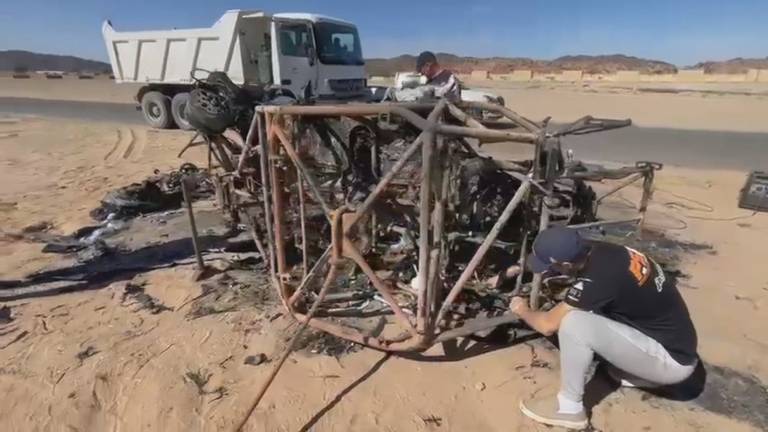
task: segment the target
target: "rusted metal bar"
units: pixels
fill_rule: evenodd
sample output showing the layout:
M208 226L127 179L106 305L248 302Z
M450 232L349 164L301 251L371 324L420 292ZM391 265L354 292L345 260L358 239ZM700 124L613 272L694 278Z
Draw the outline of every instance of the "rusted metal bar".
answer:
M497 160L493 159L494 162L501 170L508 171L515 173L526 173L530 171L530 169L511 161L501 160Z
M221 135L227 139L230 143L236 145L242 149L246 147L245 141L238 131L231 128L227 128Z
M189 188L189 177L184 177L180 183L187 212L189 219L193 246L198 270L201 272L205 271L205 266L199 244L198 233L195 220L192 203L192 194Z
M534 178L542 183L548 196L552 193L557 174L556 170L555 149L560 149L559 142L555 139L537 142L537 151L536 164L534 170ZM531 285L531 291L529 301L530 306L533 310L537 310L539 306L540 295L543 278L543 274L539 273L534 273ZM550 210L546 203L545 198L542 197L540 203L539 233L548 228L550 216ZM546 160L542 171L541 162L541 156L546 154Z
M379 167L379 148L378 141L375 139L371 146L371 158L372 176L378 179L381 175ZM377 244L377 216L375 212L371 214L370 224L371 228L371 241L370 239L371 248L375 248Z
M270 274L273 280L273 283L277 283L276 262L272 218L269 189L269 179L270 165L268 160L269 154L269 147L267 138L266 123L262 115L266 116L266 114L259 113L255 113L254 117L256 120L260 146L261 150L259 157L261 176L265 228L267 235L267 242L269 249L269 255L264 257L269 261Z
M416 330L410 320L397 303L395 299L390 292L386 284L378 277L362 255L350 241L345 236L344 241L344 254L355 262L358 266L368 278L390 307L398 320L411 334L416 334Z
M430 346L432 342L433 338L426 338L421 335L414 336L407 332L391 338L385 339L364 334L353 328L340 325L333 322L320 319L315 319L310 322L311 326L329 334L363 345L369 346L375 349L390 351L415 352L422 351ZM301 320L306 316L299 313L293 313L297 320Z
M638 216L634 218L619 220L612 220L598 221L587 223L580 224L568 225L569 228L576 229L583 229L601 226L612 225L616 225L630 223L638 223L642 218Z
M297 166L296 170L298 195L299 195L299 207L300 223L301 237L302 259L302 271L303 277L306 277L308 270L308 255L306 239L307 239L306 232L306 224L305 205L303 183L302 175Z
M258 135L258 120L260 117L260 113L255 113L251 121L244 143L243 150L238 161L236 172L241 173L245 165L246 160L250 157L250 152L253 147L254 149L253 141L255 137L254 134Z
M486 237L485 241L477 250L456 282L447 296L441 307L435 322L438 326L450 307L478 266L506 223L512 215L517 207L527 195L530 188L530 180L522 183Z
M541 306L539 305L541 286L543 279L543 273L534 273L531 285L531 292L529 301L531 309L536 310ZM542 197L541 211L539 225L539 233L548 228L549 224L549 215L550 211L544 202L544 198Z
M465 106L479 108L483 110L494 112L501 114L510 120L511 120L527 130L534 133L538 133L542 131L542 129L539 125L504 106L487 102L476 101L461 103L460 106Z
M266 155L269 160L271 181L270 182L272 193L272 200L274 215L274 241L277 265L278 281L280 286L281 298L286 298L287 294L282 280L287 274L288 268L285 255L285 246L283 232L285 222L283 218L285 214L284 207L283 188L282 179L273 159L279 157L279 146L274 133L279 127L273 122L268 122L269 129L268 133L269 153Z
M509 313L498 317L480 318L474 319L466 322L461 326L454 329L444 331L437 335L434 341L436 343L440 343L461 337L463 337L485 330L503 325L521 321L516 314ZM526 336L536 334L535 330L520 329L516 336Z
M427 302L427 284L429 268L430 240L431 198L433 149L435 144L435 133L431 130L427 130L422 147L422 161L419 214L419 249L417 281L417 331L423 334L426 328L428 307Z
M315 200L319 203L329 221L331 217L331 210L322 195L317 181L300 158L290 141L281 128L275 128L275 133L281 142L283 147L297 168L302 174L314 196Z
M523 275L525 271L528 252L529 233L530 232L526 231L523 238L520 250L520 255L518 260L518 264L520 268L520 271L517 277L515 287L515 293L519 293L522 288Z
M328 261L331 255L331 245L325 251L318 259L310 270L303 278L301 282L289 299L287 303L292 307L306 288L314 279L322 268Z
M256 107L266 112L288 115L319 116L329 117L346 116L353 116L387 114L395 114L405 119L421 130L428 129L428 124L426 120L413 111L427 111L433 108L436 104L392 104L388 103L370 104L349 103L351 104L323 106L319 105L311 106L302 105L280 106L266 106Z
M285 350L278 360L259 391L247 414L239 424L236 431L241 431L256 408L287 359L293 351L297 343L322 303L325 297L329 292L337 277L340 254L338 249L332 250L331 267L317 297L298 328L289 342ZM333 217L332 230L335 231L334 239L338 240L341 235L340 221L341 217L340 213L336 213Z
M427 302L428 310L427 315L428 319L427 323L428 331L431 333L437 324L434 320L435 315L438 311L439 293L442 287L442 277L440 273L441 261L445 251L444 233L445 213L449 191L451 173L450 164L451 150L442 136L438 136L438 159L440 163L436 172L436 176L440 184L439 193L436 198L433 214L433 245L430 253L429 276L427 283Z
M436 127L436 132L451 135L455 135L479 139L483 141L509 141L533 144L539 139L539 135L528 132L514 132L490 129L481 129L466 127L441 124Z
M429 311L427 291L428 287L431 242L430 235L430 230L433 170L433 163L436 135L434 131L438 125L439 120L447 104L446 100L441 100L427 119L430 126L425 132L422 147L422 160L419 217L419 251L417 281L417 331L422 334L426 331Z
M213 165L212 167L213 145L211 140L206 134L204 137L207 145L207 169L209 173L212 171Z
M467 126L482 129L486 129L486 127L477 120L450 102L447 106L449 111L451 115L461 122L467 125Z
M650 170L645 173L644 177L643 186L643 191L639 208L640 218L637 226L637 230L638 236L642 236L644 226L646 217L648 204L653 194L653 190L654 170Z
M331 116L358 115L395 114L403 118L421 130L429 129L429 122L408 108L416 108L427 109L445 102L442 98L436 105L422 104L411 105L407 104L355 104L324 106L268 106L256 107L266 112L281 114ZM474 128L448 125L438 125L435 132L451 135L463 136L480 139L532 143L539 139L539 134L535 133L515 132L507 132L499 130Z
M249 217L250 232L259 253L264 261L268 260L268 256L262 242L261 237L258 232L256 228L257 224L257 220L254 216Z
M225 148L224 142L227 140L220 135L216 135L211 138L212 140L215 154L214 154L224 170L227 172L232 172L235 168Z
M604 199L622 189L623 189L639 180L640 179L645 177L645 173L637 173L623 181L607 192L603 194L597 199L595 203L598 204Z

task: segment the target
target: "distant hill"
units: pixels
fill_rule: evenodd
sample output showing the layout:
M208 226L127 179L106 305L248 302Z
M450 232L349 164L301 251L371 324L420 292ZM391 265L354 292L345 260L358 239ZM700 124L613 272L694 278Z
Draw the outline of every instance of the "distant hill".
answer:
M612 55L606 55L590 56L586 55L566 56L561 57L549 62L549 66L556 70L565 70L569 69L578 70L582 70L588 73L611 73L623 70L638 70L644 73L654 74L669 73L676 73L677 67L669 63L661 61L641 58L619 54Z
M736 58L724 61L712 61L700 62L690 68L694 69L704 69L706 73L746 73L748 69L768 69L768 57L764 58Z
M89 72L96 73L107 72L111 73L111 69L110 65L104 62L79 58L80 57L36 53L27 51L15 50L8 50L4 51L0 50L0 71L12 71L18 69L25 69L29 71L43 70L71 72Z
M488 58L462 57L445 53L437 53L438 60L442 65L459 73L469 73L473 70L486 70L492 73L507 73L517 69L528 69L540 72L555 72L571 69L583 70L588 73L610 73L622 70L638 70L644 73L674 73L678 69L673 65L669 63L618 54L593 56L581 55L560 57L553 60L539 60L527 58L492 57ZM369 75L392 75L396 72L413 70L417 58L412 55L402 55L397 57L386 59L376 58L366 60L366 67Z

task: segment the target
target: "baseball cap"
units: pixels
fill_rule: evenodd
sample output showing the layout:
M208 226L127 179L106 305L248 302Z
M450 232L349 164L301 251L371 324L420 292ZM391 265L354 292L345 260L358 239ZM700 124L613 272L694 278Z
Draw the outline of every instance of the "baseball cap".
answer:
M561 226L556 226L544 230L539 233L534 242L532 250L527 259L526 263L530 270L536 273L542 273L548 270L553 262L573 262L581 259L589 249L587 242L581 236L577 230Z
M418 55L416 63L416 72L420 72L424 65L429 62L436 63L437 61L435 54L430 51L423 51Z

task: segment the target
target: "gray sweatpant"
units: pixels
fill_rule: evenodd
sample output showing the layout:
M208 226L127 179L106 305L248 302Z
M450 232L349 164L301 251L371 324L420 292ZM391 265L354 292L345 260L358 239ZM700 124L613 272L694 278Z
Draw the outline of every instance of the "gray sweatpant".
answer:
M593 313L573 309L563 318L558 332L560 346L561 368L561 381L560 396L571 401L581 403L586 382L586 376L595 353L599 355L613 366L624 372L630 382L642 381L659 385L675 384L684 380L692 374L696 365L682 365L675 361L660 343L636 329Z

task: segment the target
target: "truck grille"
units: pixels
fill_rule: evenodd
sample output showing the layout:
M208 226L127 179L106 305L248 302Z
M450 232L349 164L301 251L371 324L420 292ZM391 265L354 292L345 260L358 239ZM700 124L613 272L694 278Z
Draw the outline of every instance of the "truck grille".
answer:
M360 93L364 91L366 87L367 83L365 79L340 79L336 80L328 80L328 84L331 90L335 93Z

